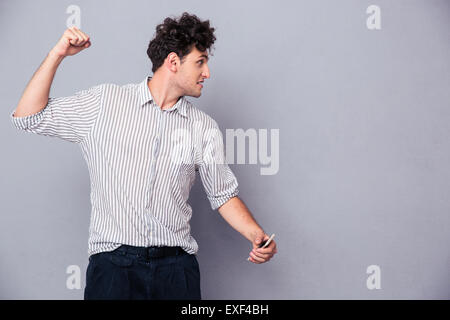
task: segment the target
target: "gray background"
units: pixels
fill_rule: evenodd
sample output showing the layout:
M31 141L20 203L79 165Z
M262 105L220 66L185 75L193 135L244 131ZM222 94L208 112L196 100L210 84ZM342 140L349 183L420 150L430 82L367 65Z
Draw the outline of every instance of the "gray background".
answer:
M217 40L210 63L211 77L207 82L199 99L188 99L218 121L223 133L228 128L280 129L280 169L276 175L260 175L260 164L230 164L239 181L240 195L267 233L275 233L279 252L269 263L258 265L246 262L251 244L211 210L198 175L189 201L194 211L192 222L193 234L200 246L199 255L203 299L450 299L449 201L450 179L449 33L450 1L442 1L170 1L2 1L0 5L1 133L0 272L0 299L82 299L87 265L87 245L90 210L88 170L78 146L62 140L21 132L14 128L9 118L31 76L66 28L66 8L72 3L81 7L81 29L91 36L92 47L76 56L65 59L56 74L50 96L67 96L96 84L110 82L120 84L140 82L152 69L145 51L157 25L166 17L187 11L209 20L216 29ZM68 265L80 265L83 288L70 290L66 287ZM381 30L368 30L366 8L373 3L381 8ZM373 264L381 267L381 290L368 290L366 268Z

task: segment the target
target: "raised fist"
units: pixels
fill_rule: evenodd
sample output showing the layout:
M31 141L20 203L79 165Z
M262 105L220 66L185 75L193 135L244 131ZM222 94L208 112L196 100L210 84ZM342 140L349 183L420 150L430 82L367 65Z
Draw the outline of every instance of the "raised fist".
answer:
M87 48L91 46L90 37L83 32L79 29L74 26L73 27L66 29L59 41L51 51L55 54L63 57L70 56L74 55Z

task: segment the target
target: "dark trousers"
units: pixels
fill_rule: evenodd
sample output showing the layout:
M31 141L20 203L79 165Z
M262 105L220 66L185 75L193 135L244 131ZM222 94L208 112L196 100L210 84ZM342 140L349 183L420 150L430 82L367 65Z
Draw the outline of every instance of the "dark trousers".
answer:
M148 248L123 245L114 251L95 254L90 256L86 276L86 287L84 293L84 300L101 299L142 299L169 300L173 299L182 300L201 300L200 283L200 274L198 262L195 255L189 254L178 247L152 247Z

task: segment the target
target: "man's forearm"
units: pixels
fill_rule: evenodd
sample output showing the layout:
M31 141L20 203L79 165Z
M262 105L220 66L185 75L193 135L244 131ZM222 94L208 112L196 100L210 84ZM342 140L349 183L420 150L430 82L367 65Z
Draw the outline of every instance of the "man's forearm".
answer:
M47 105L49 96L50 88L57 69L64 57L58 56L51 51L34 74L27 86L19 102L14 115L16 117L22 117L37 113L43 109Z
M258 224L246 206L241 199L240 200L237 196L232 198L222 205L218 210L222 217L237 231L250 241L253 241L257 233L265 232Z

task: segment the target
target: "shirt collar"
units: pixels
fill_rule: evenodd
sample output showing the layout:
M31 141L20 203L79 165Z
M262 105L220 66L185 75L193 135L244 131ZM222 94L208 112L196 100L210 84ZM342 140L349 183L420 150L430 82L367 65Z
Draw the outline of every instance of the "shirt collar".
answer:
M140 107L144 106L146 103L153 100L150 90L147 83L150 78L151 80L151 76L146 76L146 78L140 83L139 88L139 99L140 99L139 103ZM170 109L166 109L166 110L170 110L177 109L179 113L185 117L187 117L187 106L188 102L184 96L182 96Z

